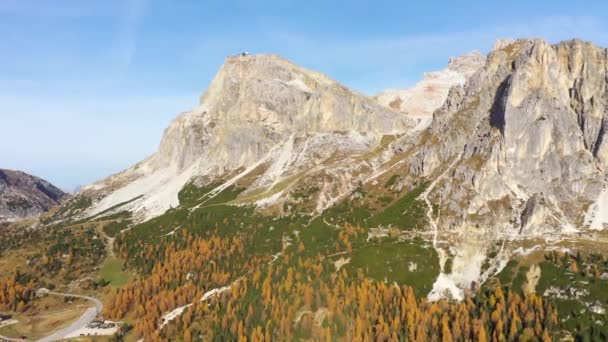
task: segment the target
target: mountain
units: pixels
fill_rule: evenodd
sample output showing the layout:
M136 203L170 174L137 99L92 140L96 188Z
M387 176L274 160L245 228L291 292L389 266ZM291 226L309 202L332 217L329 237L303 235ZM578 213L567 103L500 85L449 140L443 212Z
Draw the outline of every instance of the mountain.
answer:
M0 169L0 222L9 222L37 216L53 207L60 205L69 195L65 193L50 183L40 178L18 171Z
M197 208L216 201L217 195L230 193L228 205L250 205L277 216L296 214L317 215L334 205L349 202L377 213L395 205L402 194L427 183L425 192L417 198L429 208L427 219L433 229L455 234L462 242L483 241L484 246L497 240L577 232L588 228L601 229L608 220L608 205L605 174L606 162L606 50L576 39L554 45L540 39L499 40L486 58L477 52L451 59L447 69L429 74L415 88L400 93L403 106L386 106L386 95L372 98L359 94L316 72L304 69L276 55L241 55L228 58L200 100L199 107L176 118L165 131L157 153L125 171L84 188L80 194L93 200L79 217L111 215L126 210L140 223L181 205L180 192L196 190L198 197L190 200ZM459 287L482 276L480 269L457 281ZM423 125L418 118L432 115ZM374 196L361 198L361 190ZM469 257L481 258L478 251Z
M552 45L542 40L498 41L487 59L477 52L451 59L447 69L429 75L412 89L401 93L402 105L393 110L384 95L376 97L378 101L355 92L320 74L300 67L275 55L247 55L228 58L200 100L198 108L177 117L165 131L157 153L127 170L84 188L82 193L94 199L93 205L84 212L84 216L127 210L135 212L143 220L157 216L179 204L178 194L189 181L200 187L215 185L206 196L212 197L233 185L243 189L233 203L253 203L261 207L273 206L282 213L302 186L316 189L302 206L310 213L320 212L349 195L361 183L368 183L394 166L389 161L398 157L407 172L395 186L409 186L421 179L434 180L451 165L450 177L435 185L429 194L431 201L440 204L442 216L436 218L442 227L485 226L492 224L492 231L512 235L574 230L586 225L599 229L608 216L603 199L605 159L608 155L603 137L605 133L605 50L579 40ZM429 116L438 103L444 103L435 113L428 129L416 122L421 116Z
M435 232L434 244L439 254L442 273L437 280L429 297L437 298L447 294L462 299L463 289L473 282L482 282L505 266L517 249L516 245L504 247L507 241L555 237L559 241L592 229L603 229L608 219L608 201L606 195L606 120L608 92L607 50L579 40L566 41L553 45L540 38L498 42L487 57L485 65L473 74L465 84L452 87L442 107L434 112L431 126L416 139L396 142L395 146L411 156L406 158L402 167L406 174L394 187L410 187L422 178L430 182L422 197L427 203L429 224ZM444 273L449 259L450 270Z
M487 56L474 53L451 59L446 70L429 74L411 90L388 91L373 98L357 93L322 75L274 55L241 55L227 58L195 109L179 115L166 129L157 152L131 168L85 187L52 214L0 234L0 274L10 274L0 280L0 311L43 312L33 289L52 285L57 293L85 293L104 299L102 318L134 323L125 340L246 340L364 340L374 336L380 340L466 340L601 340L608 336L608 274L606 226L608 219L607 141L608 50L577 39L553 44L541 39L498 40Z
M484 67L472 76L466 85L452 88L442 108L435 113L425 141L416 146L417 154L408 165L414 177L432 178L450 168L450 177L435 186L430 195L433 201L441 204L442 215L438 219L441 226L457 230L464 225L487 227L490 234L542 234L547 232L566 231L589 227L599 229L605 218L604 193L608 145L605 139L608 94L606 84L608 79L606 50L579 40L568 41L553 45L539 39L516 41L491 52Z
M411 117L416 118L423 125L429 125L433 112L441 106L445 100L451 87L458 85L463 85L470 76L484 65L486 57L476 50L472 52L458 57L450 58L447 68L440 71L430 72L424 74L424 78L413 87L408 89L392 89L386 90L375 96L378 102L387 107L407 113Z
M194 179L198 185L205 185L222 180L226 181L216 192L239 181L248 189L242 196L258 200L276 196L284 190L279 183L292 183L307 176L312 168L321 169L320 164L335 163L356 154L362 154L379 146L384 136L402 134L412 129L416 123L403 113L383 107L372 99L347 88L321 74L297 66L279 56L262 54L229 57L200 99L200 104L196 109L182 114L173 121L165 131L158 152L128 170L83 188L82 193L100 199L84 214L94 215L124 203L120 209L130 209L145 218L158 216L170 208L179 205L178 194L185 184ZM342 195L343 191L328 191L319 193L319 210L331 204L334 197ZM256 173L247 184L242 183L243 177Z

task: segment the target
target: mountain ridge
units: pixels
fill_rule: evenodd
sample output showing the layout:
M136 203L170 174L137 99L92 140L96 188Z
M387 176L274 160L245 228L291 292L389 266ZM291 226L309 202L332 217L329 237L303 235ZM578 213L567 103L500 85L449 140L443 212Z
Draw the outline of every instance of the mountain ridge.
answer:
M94 214L140 195L143 187L144 193L162 184L172 183L170 191L140 201L147 217L159 214L177 204L177 191L196 175L212 180L258 163L272 162L277 165L266 178L280 177L281 163L285 163L279 150L301 143L300 149L306 154L307 144L318 144L330 137L336 141L335 148L350 150L349 145L358 146L354 150L367 149L379 144L382 136L404 133L415 126L415 122L403 114L383 107L370 98L351 90L316 72L309 71L275 55L247 55L228 58L201 98L199 107L176 118L164 132L158 152L134 167L91 186L84 187L83 191L89 193L109 188L118 188L133 181L141 184L118 192L112 192L111 197L86 213ZM157 173L150 182L144 180L152 173ZM348 143L339 143L346 138L352 140Z
M406 89L388 89L373 97L384 106L408 113L410 115L426 122L430 120L434 111L440 107L447 97L449 89L453 86L464 84L469 77L476 71L482 67L485 62L485 57L478 51L474 51L457 57L451 57L446 68L439 71L429 72L425 72L422 80L415 84L412 88Z
M448 68L464 65L468 76L451 71L432 74L420 84L445 77L443 86L424 115L388 108L377 98L365 97L317 73L302 68L275 55L242 55L229 58L201 97L199 107L182 114L167 127L158 151L129 169L88 186L54 212L0 234L0 253L12 261L0 263L1 270L26 262L27 270L18 269L8 281L27 288L50 285L93 292L104 299L103 318L134 322L129 337L149 340L192 338L256 339L276 340L376 337L383 339L487 339L600 339L606 336L608 269L605 253L608 245L608 182L605 139L608 110L608 50L576 39L553 44L541 39L498 40L478 68L479 55L450 60ZM26 305L0 294L0 304L32 311L38 299L22 297Z
M599 184L601 177L593 163L603 168L604 163L601 153L594 153L586 141L591 139L584 131L593 131L600 135L601 118L596 118L602 110L606 95L605 77L583 70L596 63L605 65L606 50L578 40L574 40L551 45L542 39L530 40L520 40L491 53L484 69L474 76L466 88L454 88L441 111L437 112L431 129L438 132L447 130L460 120L466 120L464 116L455 116L454 113L477 112L477 117L470 119L481 124L478 134L484 138L477 143L464 140L465 135L452 135L451 146L463 146L465 157L470 159L476 155L476 150L490 152L484 159L493 160L500 167L493 172L507 184L501 191L497 184L479 192L498 201L503 195L525 198L517 188L521 186L529 187L531 192L556 197L549 202L573 201L567 197L556 199L571 192L577 193L587 202L598 196L593 189L570 188L570 182L559 181L551 186L549 179L587 177L591 184ZM589 87L594 87L595 101L588 94L586 101L593 101L595 107L588 107L576 114L578 92L589 92ZM556 207L553 212L573 223L580 220L580 213L585 212L583 207L570 211ZM427 155L422 174L427 174L438 163L432 161L433 157ZM458 155L453 147L448 147L442 152L452 156ZM552 187L559 187L553 195L548 194ZM535 171L535 167L541 167L544 176ZM481 145L493 139L495 142L485 147ZM601 57L597 62L594 58L594 53ZM587 60L579 57L585 54L589 56ZM464 125L474 129L478 125ZM462 176L470 179L472 174ZM442 197L447 199L445 192Z
M384 158L392 158L407 145L418 145L410 136L426 137L426 126L431 125L430 132L434 135L447 125L446 118L437 113L422 122L418 115L391 110L384 101L380 106L370 98L349 89L319 73L302 68L274 54L261 54L229 57L200 99L199 107L177 117L165 131L157 153L123 172L83 188L83 193L105 198L85 212L90 216L124 202L128 202L137 197L126 209L144 212L143 217L150 218L178 205L177 192L189 181L196 180L198 185L206 185L218 179L229 180L233 177L242 177L256 168L265 175L251 185L256 188L273 185L303 170L328 160L328 156L320 158L302 156L319 151L320 146L331 146L341 159L353 157L347 145L357 146L351 151L371 151L379 146L383 136L397 137L393 148L384 148ZM462 109L461 98L473 98L494 73L509 73L504 61L519 59L522 66L529 57L521 53L518 58L514 47L527 44L538 45L543 40L498 40L487 59L477 52L451 59L446 70L462 72L450 88L440 113ZM427 177L439 160L434 156L430 161L415 160L409 172ZM493 102L491 106L484 104L490 118L488 133L504 119L496 114L500 101L488 100ZM530 223L537 206L533 200L528 206L528 214L523 220ZM378 162L371 162L373 171L363 171L371 175L380 171ZM164 187L171 191L150 196L146 194ZM444 77L441 71L420 84ZM481 113L474 120L483 121L485 114ZM589 214L587 221L602 216ZM299 158L289 154L295 151L303 155ZM342 192L324 196L346 196ZM593 144L587 136L583 144ZM440 93L435 101L444 102ZM510 93L510 99L522 96ZM316 146L317 151L308 150L311 145ZM603 153L598 143L596 153ZM472 202L480 209L484 204ZM354 186L348 186L344 191L351 191ZM265 191L272 197L278 193ZM521 87L512 87L516 93ZM453 141L462 141L463 135ZM489 70L500 66L501 70ZM318 206L321 211L326 205ZM523 71L515 74L525 75Z
M4 169L0 169L0 221L5 223L34 217L46 212L53 207L60 205L69 195L47 181L20 171Z
M544 89L537 96L558 96L572 99L562 115L551 120L570 120L567 133L580 126L583 133L582 145L575 142L571 148L581 152L590 151L601 160L605 150L602 137L592 139L591 135L603 132L601 118L597 121L599 107L590 109L596 114L586 115L591 106L602 106L602 97L584 99L588 86L581 77L575 82L572 69L600 63L602 59L582 61L580 56L602 50L577 40L552 45L541 39L498 40L487 58L476 52L450 60L448 67L463 73L450 89L442 106L422 126L415 116L385 108L319 73L307 70L274 54L230 56L200 99L199 107L176 118L165 131L157 153L123 172L83 188L83 194L99 199L83 215L95 215L123 203L128 205L118 208L143 213L142 218L150 218L179 205L177 194L189 181L203 187L220 180L232 185L242 182L242 178L257 173L235 203L253 203L265 208L270 204L289 201L289 188L306 181L326 190L316 195L315 211L319 212L355 190L357 183L369 181L396 166L385 164L392 159L403 158L403 152L417 150L398 163L409 169L410 181L405 176L396 186L400 187L421 177L430 177L457 155L455 146L462 146L461 156L477 166L456 165L455 174L468 181L485 176L483 195L474 195L482 190L460 187L461 194L450 199L445 184L440 184L442 193L429 194L447 205L450 214L441 218L447 226L459 226L473 218L477 225L497 213L491 206L510 206L516 210L505 210L498 222L523 222L514 234L531 231L525 227L535 224L562 225L567 230L582 225L583 218L570 215L573 211L586 212L583 207L573 209L559 204L555 196L569 196L565 187L552 195L542 194L539 187L524 196L517 182L526 182L526 176L511 175L509 179L502 177L513 165L502 165L510 154L513 162L522 163L519 174L528 174L536 164L523 162L539 143L547 149L549 140L533 140L551 134L536 131L517 157L505 147L520 144L517 139L513 140L525 115L517 110L528 92L539 91L525 88L531 86ZM595 200L601 195L592 189L581 200L598 214L588 212L583 220L597 228L602 224L597 222L608 211ZM572 163L571 172L587 174L593 185L602 183L592 169L583 169L591 160ZM555 86L538 83L544 77L557 77L555 84L562 84L559 91ZM601 95L601 77L591 77L588 71L584 76L596 83ZM466 197L472 200L465 210L459 207ZM346 120L342 118L353 115L368 121ZM555 75L542 71L549 62ZM538 184L547 184L547 177L539 175ZM545 102L534 100L538 112ZM491 167L490 160L500 165L501 170ZM321 182L319 175L329 175L329 180ZM569 139L565 134L550 139ZM551 173L561 168L552 163ZM227 186L219 186L214 191L223 191ZM477 142L469 139L478 133ZM380 144L387 136L391 142ZM551 55L551 61L542 61ZM334 190L339 183L341 190Z

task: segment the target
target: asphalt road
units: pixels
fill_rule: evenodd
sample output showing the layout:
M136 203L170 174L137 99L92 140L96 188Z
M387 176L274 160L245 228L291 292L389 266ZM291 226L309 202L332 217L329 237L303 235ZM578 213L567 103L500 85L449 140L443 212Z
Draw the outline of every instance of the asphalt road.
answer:
M20 339L12 338L0 335L0 342L11 342L15 341L16 342L20 342L24 340ZM9 325L18 323L18 321L14 320L8 320L10 321L5 321L0 323L0 327L8 326Z
M47 289L41 289L38 291L50 295L72 298L78 298L90 301L94 303L95 307L88 308L82 316L76 321L71 324L67 327L55 332L52 334L41 339L37 340L37 342L50 342L64 339L68 335L86 326L94 320L98 314L102 311L103 305L98 299L92 297L80 295L61 293L45 290Z

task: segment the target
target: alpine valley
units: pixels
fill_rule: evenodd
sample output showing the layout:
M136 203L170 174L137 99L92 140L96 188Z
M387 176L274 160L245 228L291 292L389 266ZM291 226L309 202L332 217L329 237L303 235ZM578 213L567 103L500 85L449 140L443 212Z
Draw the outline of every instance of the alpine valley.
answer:
M57 207L34 218L15 219L0 231L0 312L12 318L0 326L0 338L52 341L96 334L95 340L156 341L310 341L501 341L608 340L608 125L608 49L576 39L553 44L541 39L498 40L487 56L474 52L450 59L447 68L427 74L411 89L391 89L371 97L358 93L325 76L272 54L228 56L195 108L177 116L165 130L157 152L128 169L86 186L69 198L58 192ZM90 323L96 316L106 323Z

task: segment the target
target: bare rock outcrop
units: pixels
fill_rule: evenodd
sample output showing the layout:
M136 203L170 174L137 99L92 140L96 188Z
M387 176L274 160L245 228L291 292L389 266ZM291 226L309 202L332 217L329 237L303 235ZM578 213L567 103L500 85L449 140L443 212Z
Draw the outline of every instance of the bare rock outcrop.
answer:
M450 58L447 68L440 71L430 72L425 73L423 80L417 83L414 87L407 89L389 89L375 96L378 102L387 107L407 113L410 117L419 121L423 124L428 125L434 111L441 107L446 98L451 87L464 84L470 76L484 65L486 57L477 51L472 52L458 57Z
M0 169L0 223L5 222L10 222L37 216L47 211L51 208L58 205L69 196L61 190L50 183L40 178L19 171Z
M300 134L320 132L348 131L365 132L372 135L403 133L412 127L412 121L405 116L380 106L370 99L347 88L319 73L304 69L276 55L249 55L228 58L205 93L201 96L199 108L178 117L165 132L158 153L158 162L163 165L172 164L183 169L205 154L220 171L253 164L265 155L272 146L295 133Z
M257 167L267 168L272 175L265 175L260 179L274 183L291 166L302 165L302 159L297 159L294 151L300 150L299 154L315 157L306 159L320 164L319 157L332 150L339 154L363 146L369 150L378 145L384 135L401 134L414 127L415 122L402 113L382 106L372 99L349 89L319 73L302 68L276 55L241 55L228 58L201 98L198 107L177 117L165 131L157 153L130 169L84 188L83 193L100 198L86 214L92 215L129 201L127 209L142 213L147 218L155 216L179 204L177 194L184 184L196 177L210 180L251 171ZM308 149L318 142L324 142L325 150L315 151Z
M499 44L488 56L486 65L473 75L465 86L453 88L441 110L436 112L426 140L421 145L409 168L412 173L431 178L453 161L459 160L449 179L436 188L432 195L433 201L442 207L441 221L444 228L455 228L471 224L486 228L490 234L540 234L544 232L567 231L582 227L604 216L606 204L596 202L605 187L607 161L606 120L608 113L608 51L577 39L553 45L539 38ZM595 212L585 214L590 206Z
M129 169L85 188L82 192L98 199L86 214L92 215L127 202L123 207L149 218L179 204L177 197L179 190L192 179L204 179L203 184L222 179L218 192L248 177L247 189L238 200L263 206L281 201L293 187L306 182L316 189L314 209L318 212L339 201L357 185L371 180L396 165L384 163L402 158L398 165L404 175L397 186L410 188L422 178L431 181L448 171L428 194L428 199L440 210L434 214L440 229L455 231L463 227L473 227L492 236L538 235L548 232L574 231L583 227L601 229L608 220L608 192L606 182L608 151L606 137L608 92L607 50L579 40L574 40L552 45L542 39L500 40L486 58L476 53L452 60L445 71L428 74L417 89L408 93L413 102L402 101L396 110L355 92L318 73L301 68L275 55L248 55L228 58L201 99L198 108L177 117L166 130L157 153ZM448 95L425 97L425 85L435 84ZM414 112L427 117L429 127L425 129L415 122ZM389 136L396 140L391 144L382 141Z

